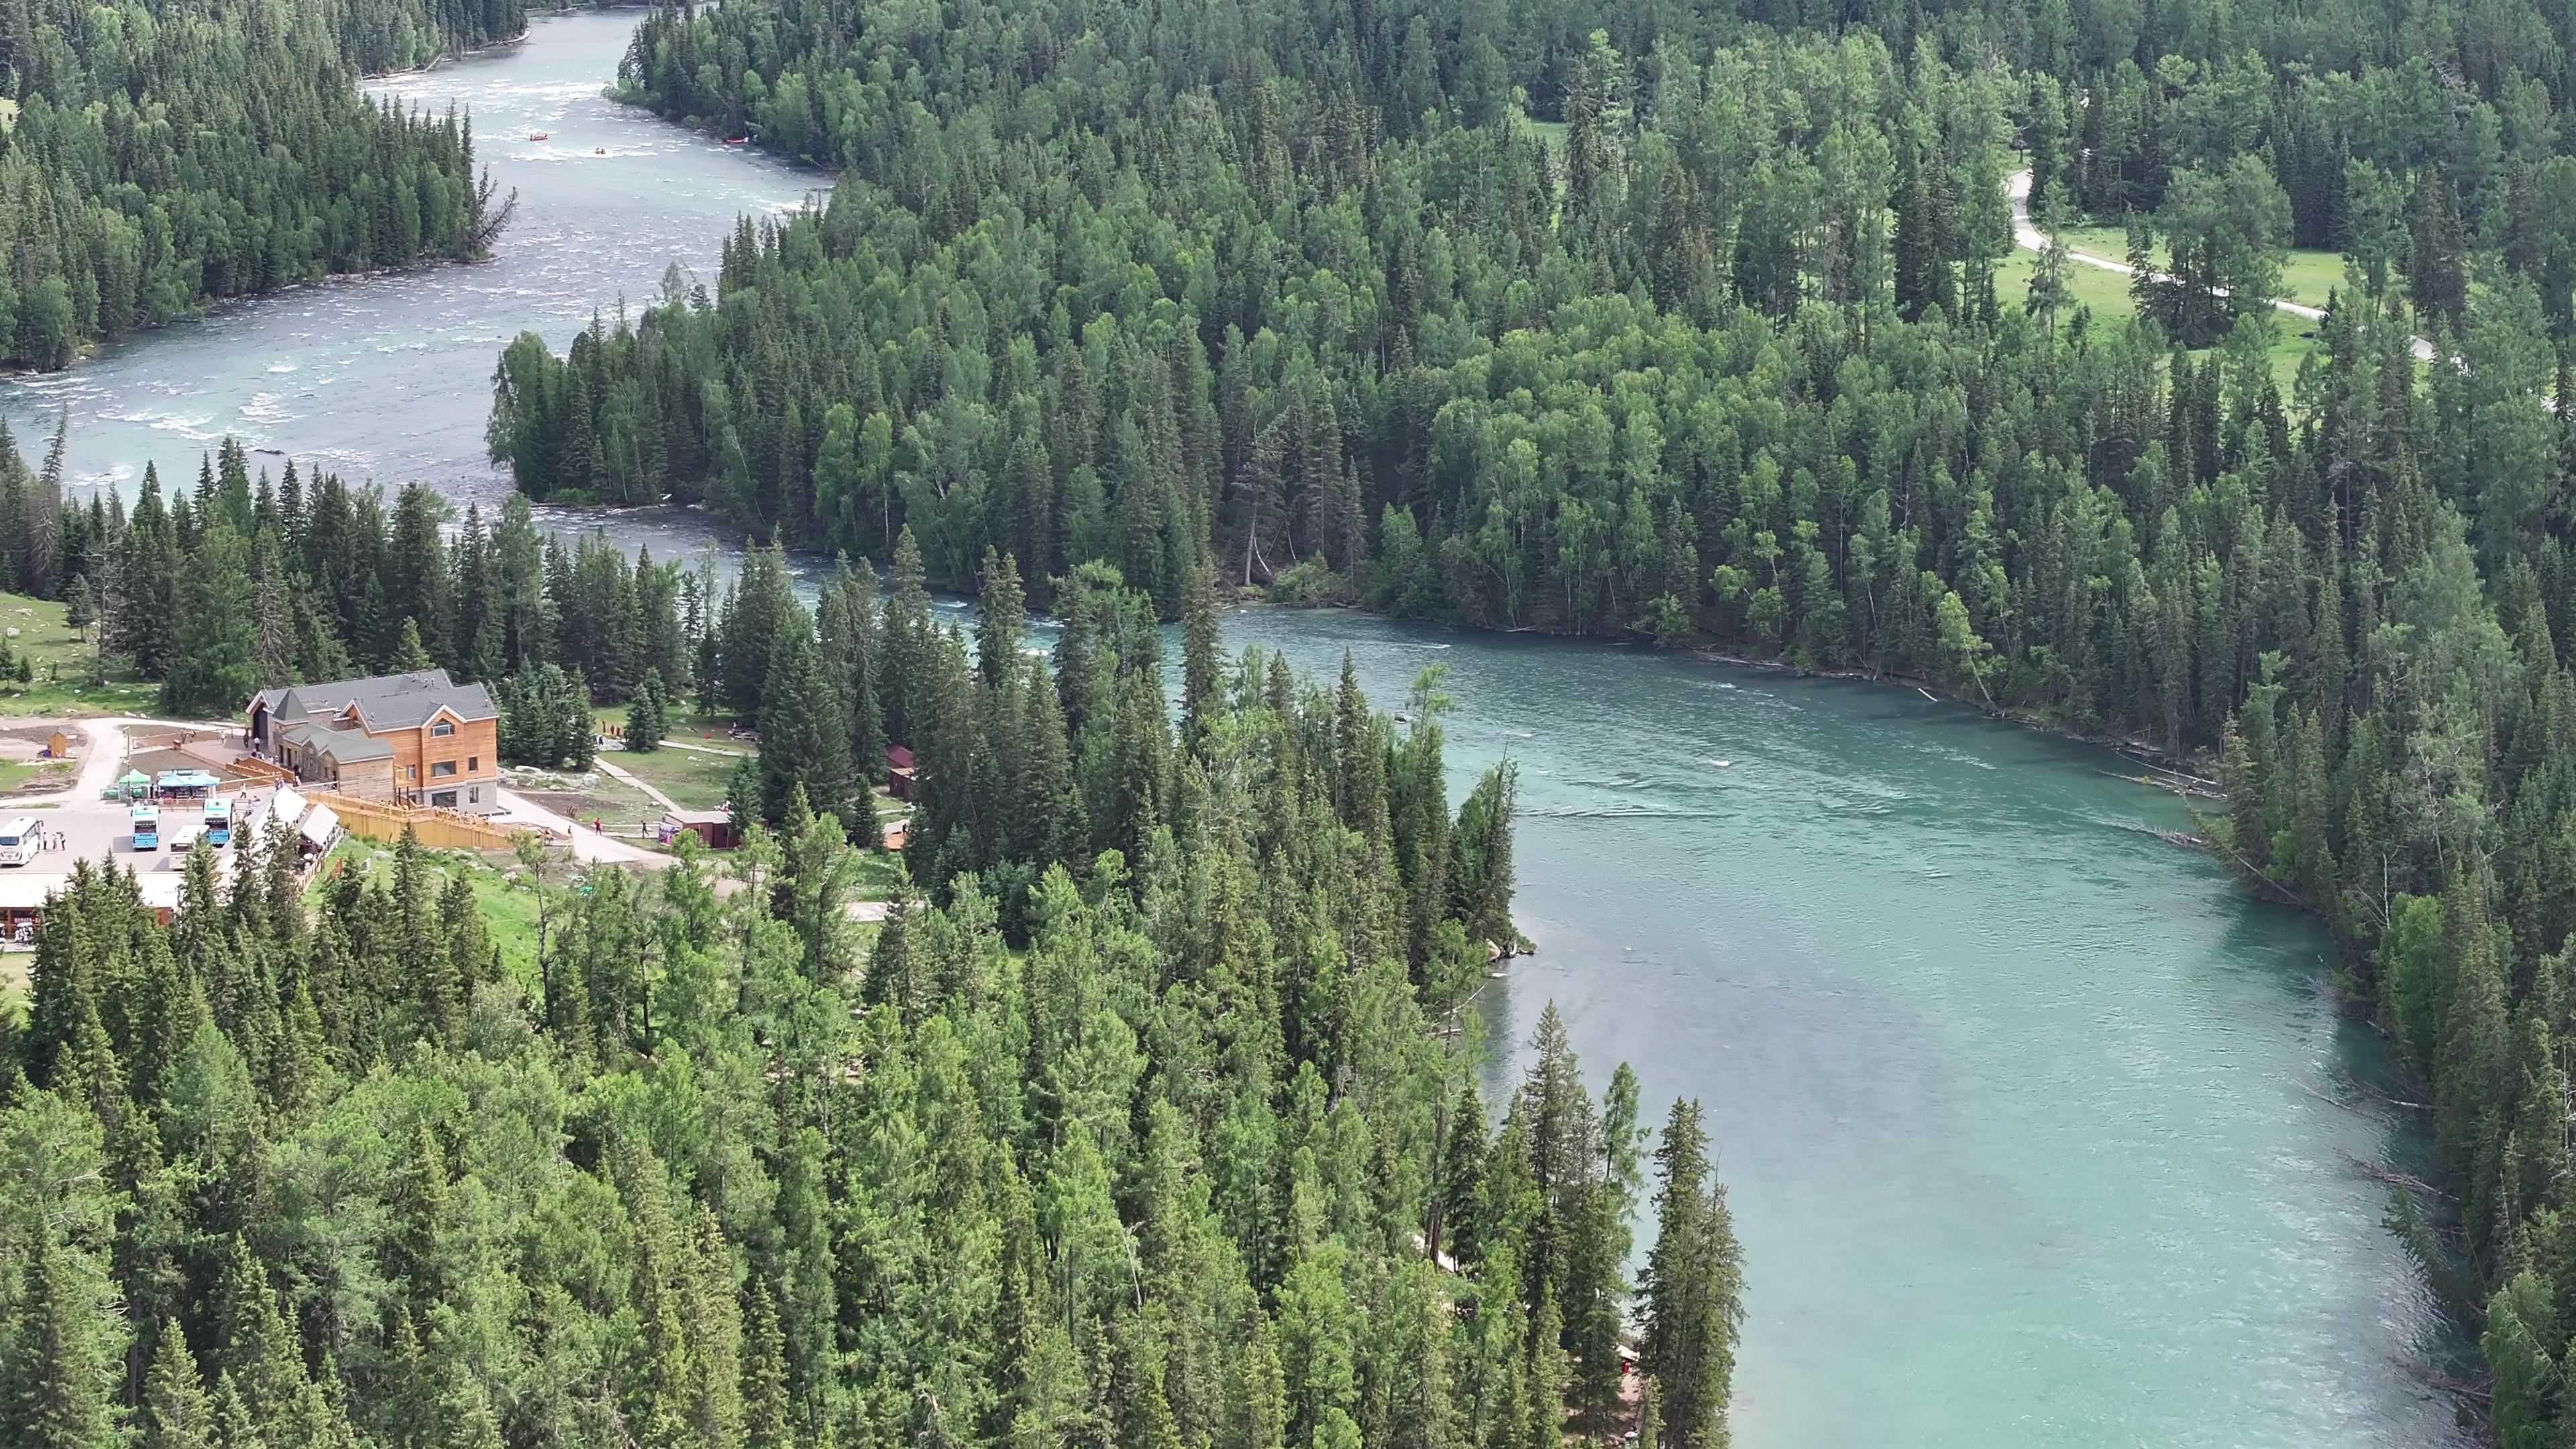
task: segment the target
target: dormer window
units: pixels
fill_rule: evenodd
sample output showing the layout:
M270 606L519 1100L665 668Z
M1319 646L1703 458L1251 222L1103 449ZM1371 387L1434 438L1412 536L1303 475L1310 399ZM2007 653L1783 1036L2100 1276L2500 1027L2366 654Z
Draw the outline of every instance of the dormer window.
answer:
M433 723L430 728L431 735L435 737L443 737L452 736L456 731L456 725L450 720L440 720Z

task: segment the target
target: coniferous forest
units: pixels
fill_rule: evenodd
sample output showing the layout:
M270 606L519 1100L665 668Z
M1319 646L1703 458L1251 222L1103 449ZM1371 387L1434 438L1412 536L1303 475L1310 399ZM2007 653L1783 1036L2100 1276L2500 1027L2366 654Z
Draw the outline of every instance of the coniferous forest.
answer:
M209 303L344 273L479 256L508 215L508 203L476 176L470 125L463 117L414 114L360 96L354 72L417 64L446 48L519 33L524 17L516 0L431 7L408 0L338 0L326 6L263 0L143 0L110 7L53 0L0 2L0 292L0 367L61 368L85 345L195 312Z
M0 1207L0 1445L346 1443L1552 1445L1566 1432L1722 1443L1743 1271L1694 1104L1650 1132L1632 1074L1590 1094L1551 1012L1519 1090L1489 1115L1450 1031L1510 927L1512 773L1448 800L1434 674L1395 717L1218 641L1220 601L1241 589L1476 626L1637 637L1936 685L1986 708L2144 740L2216 776L2208 843L2254 887L2327 923L2342 991L2420 1079L2441 1182L2392 1188L2390 1216L2488 1360L2465 1402L2508 1449L2549 1449L2576 1433L2576 1213L2562 1048L2576 1019L2576 420L2576 17L2564 4L1990 0L1820 10L1787 4L834 5L741 0L657 10L638 30L619 93L666 116L833 170L830 204L729 237L718 275L551 348L531 333L499 357L488 445L529 500L700 503L766 546L731 584L437 502L210 459L195 489L69 508L59 474L0 445L0 564L24 590L79 601L176 708L229 708L258 683L433 663L494 684L513 760L580 758L592 703L698 707L759 729L762 752L731 792L753 842L728 863L538 891L540 949L504 956L417 851L302 910L271 868L226 895L201 880L167 931L106 875L48 918L29 1016L1 1046L0 1148L25 1190ZM315 272L474 251L490 218L463 125L367 110L347 75L507 32L510 15L19 7L0 30L14 106L0 150L4 355L50 367L84 340ZM922 762L900 908L863 946L842 913L889 743ZM2015 253L2015 176L2037 221L2139 268L2107 291L2061 245ZM781 545L848 559L810 610L788 586ZM986 626L972 639L934 622L932 586L978 592ZM2272 309L2305 266L2322 319ZM1064 625L1049 658L1022 647L1037 609Z
M1101 563L1172 618L1195 579L1472 625L1626 635L1938 684L1980 706L2143 739L2222 777L2206 834L2257 888L2326 919L2344 990L2423 1080L2448 1198L2401 1191L2391 1215L2486 1347L2501 1443L2560 1443L2576 1289L2563 1041L2576 1029L2576 430L2559 404L2576 396L2576 14L2557 4L2273 5L2051 0L1817 9L1778 4L1099 8L1037 0L955 9L744 1L657 11L627 57L623 93L663 114L829 167L841 178L828 207L735 232L716 278L550 349L523 336L498 363L490 449L535 498L700 501L752 533L883 560L908 531L934 580L972 588L988 551L1013 560L1035 597ZM2104 295L2061 238L2082 226L2142 270ZM2011 179L2025 168L2032 214L2062 240L2016 257ZM2304 256L2321 321L2271 309Z
M936 622L919 549L899 535L888 588L848 565L809 612L770 548L721 591L669 564L541 537L515 498L490 527L414 485L392 501L329 476L254 476L229 444L187 489L65 508L56 449L33 470L0 438L0 523L56 543L9 552L10 583L83 601L111 649L160 674L173 707L231 710L244 685L436 664L496 683L504 756L552 764L589 747L591 699L680 697L760 727L760 753L734 791L746 844L642 876L522 861L537 940L503 949L472 886L406 841L386 871L343 871L304 894L289 840L254 846L228 889L197 852L175 920L158 927L128 876L84 865L40 926L28 1012L0 1018L0 1158L21 1184L0 1206L0 1440L19 1446L600 1445L1529 1446L1641 1424L1662 1443L1723 1443L1744 1272L1698 1104L1677 1101L1657 1133L1624 1065L1594 1094L1551 1010L1522 1084L1492 1113L1478 1095L1472 1000L1512 927L1514 774L1497 765L1452 809L1434 670L1395 719L1262 653L1223 654L1212 573L1190 576L1175 661L1153 599L1093 564L1055 590L1061 630L1051 656L1025 648L1026 599L1010 559L989 557L975 637ZM915 742L923 780L891 915L872 929L850 919L887 741Z

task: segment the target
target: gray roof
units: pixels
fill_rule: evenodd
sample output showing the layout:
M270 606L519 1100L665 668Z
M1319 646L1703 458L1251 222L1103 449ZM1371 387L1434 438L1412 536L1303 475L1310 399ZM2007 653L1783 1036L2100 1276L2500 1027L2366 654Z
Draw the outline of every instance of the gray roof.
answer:
M369 759L390 758L393 752L389 742L358 730L336 729L321 722L291 722L280 729L280 738L306 748L312 748L342 764Z
M342 715L354 704L365 726L374 731L422 726L443 707L464 721L497 718L498 711L487 689L482 684L456 684L442 668L395 675L290 686L261 691L252 702L253 708L265 706L273 717L285 722Z

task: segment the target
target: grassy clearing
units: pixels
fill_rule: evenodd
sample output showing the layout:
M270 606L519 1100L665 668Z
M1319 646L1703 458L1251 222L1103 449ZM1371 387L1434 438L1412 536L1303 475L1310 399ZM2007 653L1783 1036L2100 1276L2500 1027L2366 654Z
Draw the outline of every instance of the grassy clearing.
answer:
M2067 268L2067 283L2075 304L2090 309L2095 325L2115 324L2135 317L2136 310L2127 275L2072 262ZM1998 266L1995 285L1999 304L2006 306L2025 304L2039 254L2018 247ZM2061 310L2061 323L2072 314Z
M860 853L856 888L859 898L872 901L889 900L893 898L899 873L900 857L882 850L870 850Z
M102 669L93 646L65 622L65 604L0 592L0 628L18 629L18 636L7 640L12 650L30 659L34 682L0 681L0 717L101 715L151 712L157 695L155 686L136 677L124 661L111 661Z
M728 785L741 760L752 757L748 752L715 753L705 750L663 748L645 753L614 751L604 757L638 778L658 787L686 809L719 809L725 805Z
M2346 289L2346 259L2341 253L2305 249L2288 252L2281 275L2285 298L2313 307L2324 307L2335 291Z
M749 742L730 739L733 722L729 716L692 710L671 710L666 717L666 738L676 738L714 746L746 750L752 748ZM603 724L614 723L622 729L627 722L630 706L622 703L595 707L594 717Z
M1567 123L1536 120L1524 113L1520 117L1521 124L1526 131L1540 141L1553 157L1561 157L1564 153L1569 128Z
M2094 326L2115 325L2137 316L2129 276L2076 262L2068 266L2068 285L2076 305L2090 309ZM2315 323L2293 315L2275 311L2275 340L2269 351L2274 374L2284 397L2288 397L2302 359L2316 349ZM2039 254L2018 247L1999 264L1996 275L1997 298L2005 306L2024 304ZM2076 245L2074 249L2103 254L2098 248ZM2069 230L2070 245L2079 230L2101 231L2097 228ZM2072 317L2070 311L2061 313L2061 319Z
M58 761L22 761L0 760L0 796L19 793L38 793L60 789L68 785L77 774L77 762L69 759Z
M2341 253L2322 249L2292 249L2285 253L2281 275L2282 299L2314 307L2324 306L2331 292L2344 286L2345 258ZM2071 250L2124 263L2127 257L2127 231L2118 225L2090 225L2064 228L2057 233ZM2169 254L2160 244L2153 256L2157 266L2165 265Z

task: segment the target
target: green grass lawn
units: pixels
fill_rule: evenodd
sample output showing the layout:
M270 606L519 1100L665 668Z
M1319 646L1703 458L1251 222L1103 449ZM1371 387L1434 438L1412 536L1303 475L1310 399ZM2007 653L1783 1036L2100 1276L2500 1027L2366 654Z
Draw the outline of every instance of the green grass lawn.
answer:
M2322 249L2293 249L2285 253L2281 277L2282 299L2316 307L2324 306L2330 293L2344 285L2345 259L2341 253ZM2059 234L2070 249L2124 263L2127 257L2127 231L2122 225L2096 225L2061 228ZM2160 245L2155 254L2157 264L2163 265L2168 254Z
M691 710L671 710L666 717L666 738L676 738L716 746L747 750L751 748L750 742L733 740L728 736L734 722L728 716ZM594 710L595 718L603 724L614 723L622 728L628 720L629 705L622 703L599 706Z
M67 716L150 712L158 693L154 686L135 677L121 660L101 670L92 646L65 622L65 604L0 592L0 628L17 628L19 637L6 640L12 651L30 659L34 682L0 681L0 716Z
M1541 142L1553 156L1562 156L1569 127L1567 123L1537 120L1524 112L1519 117L1522 127Z
M2090 309L2095 325L2113 324L2135 317L2135 305L2129 290L2130 277L2070 260L2067 269L2067 283L2075 304ZM1995 283L1998 302L2004 306L2025 305L2039 254L2018 247L1998 266ZM2071 314L2061 311L2061 325Z
M2346 287L2346 259L2341 253L2323 250L2291 250L2286 256L2281 277L2284 298L2314 307L2324 307L2333 293Z
M58 789L68 785L76 774L77 766L73 760L49 761L0 761L0 796L22 792L37 792Z
M2068 284L2076 304L2091 310L2093 326L2114 325L2136 317L2129 276L2071 261L2068 267ZM2317 340L2309 335L2317 325L2295 315L2274 312L2275 340L2269 352L2274 374L2286 400L2302 359L2317 348ZM1997 300L2006 307L2025 303L2039 254L2017 247L1996 269ZM2077 235L2105 228L2069 229L2068 242L2076 250L2117 257L2124 254L2125 243L2117 229L2110 229L2115 246L2108 250L2076 242ZM2332 257L2339 272L2341 257L2328 253L2305 253L2294 255ZM2061 312L2061 325L2070 314Z
M706 750L663 748L649 752L609 751L601 757L665 792L686 809L718 809L725 804L727 788L740 760L751 757L749 752L718 754Z

